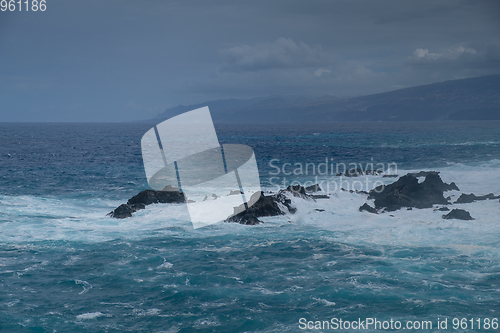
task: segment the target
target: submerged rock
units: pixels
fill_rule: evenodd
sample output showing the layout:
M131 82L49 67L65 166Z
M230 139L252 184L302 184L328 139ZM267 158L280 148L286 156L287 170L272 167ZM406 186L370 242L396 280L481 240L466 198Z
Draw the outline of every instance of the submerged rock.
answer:
M369 193L363 190L349 190L342 188L341 189L342 191L352 193L360 194L364 194L368 195Z
M424 208L431 208L436 204L444 205L449 204L448 200L443 197L443 192L453 189L458 189L454 183L448 184L444 183L437 172L421 172L417 174L408 174L399 178L396 182L388 185L382 185L377 187L369 192L369 199L375 199L375 209L385 208L385 211L395 211L403 207ZM417 176L425 175L425 180L419 184Z
M330 197L329 195L321 194L311 194L310 197L314 199L329 199Z
M379 175L383 173L383 170L364 170L360 168L355 168L347 170L343 173L337 173L336 176L355 177L366 175Z
M138 204L133 204L131 205L127 204L123 204L118 207L113 211L107 214L109 216L117 218L124 218L131 217L133 213L137 211L137 210L144 209L145 205L141 203L136 203Z
M487 199L491 200L500 198L500 195L496 196L492 193L490 193L486 195L480 196L476 196L476 195L472 193L470 194L466 194L462 193L460 197L454 202L457 203L471 203L475 201L487 200Z
M377 210L374 208L370 206L366 203L364 204L358 208L360 212L364 211L368 211L366 212L377 214Z
M469 220L474 220L474 219L470 214L470 213L462 209L454 209L449 213L447 214L442 216L443 219L450 219Z

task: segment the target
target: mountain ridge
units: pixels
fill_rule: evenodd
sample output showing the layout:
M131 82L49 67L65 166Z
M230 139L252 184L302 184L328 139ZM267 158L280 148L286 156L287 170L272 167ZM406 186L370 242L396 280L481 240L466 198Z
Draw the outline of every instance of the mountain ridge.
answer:
M434 121L457 120L500 120L500 75L489 75L472 78L458 79L399 89L394 91L349 98L339 98L327 95L316 98L302 98L288 99L281 97L254 98L245 100L241 99L231 99L211 101L185 106L181 105L168 109L152 120L161 121L190 110L205 106L209 106L214 122L227 123L260 123L264 122L279 123L354 121Z

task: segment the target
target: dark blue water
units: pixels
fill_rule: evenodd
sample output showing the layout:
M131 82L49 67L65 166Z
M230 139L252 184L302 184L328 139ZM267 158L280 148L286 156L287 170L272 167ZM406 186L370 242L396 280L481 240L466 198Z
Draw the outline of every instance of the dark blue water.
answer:
M349 320L372 317L382 320L432 320L435 332L437 318L449 318L448 329L452 329L451 318L500 318L500 231L497 225L500 208L498 201L467 205L476 218L474 222L443 222L433 210L395 212L395 217L372 217L357 211L361 198L341 193L325 203L313 203L327 210L323 213L305 211L306 204L297 216L270 218L258 226L220 224L197 230L191 229L182 204L166 208L151 207L130 219L118 221L104 216L113 208L147 186L141 159L140 139L152 124L0 124L0 332L299 332L299 319L328 320L334 317ZM337 163L397 163L399 170L436 169L465 189L499 193L500 122L451 123L379 123L296 125L215 125L221 143L242 143L254 148L263 187L267 186L273 169L269 163L320 163L328 159ZM298 180L311 175L295 175Z

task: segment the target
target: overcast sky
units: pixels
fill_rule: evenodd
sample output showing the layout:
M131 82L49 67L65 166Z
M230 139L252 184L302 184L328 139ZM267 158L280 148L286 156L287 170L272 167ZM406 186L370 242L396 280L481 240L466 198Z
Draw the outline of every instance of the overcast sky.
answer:
M400 88L452 79L500 73L500 1L305 1L179 1L47 0L47 10L43 12L0 12L0 121L125 121L151 118L169 107L225 98L247 98L279 95L312 97L327 94L338 96L354 96L394 90Z

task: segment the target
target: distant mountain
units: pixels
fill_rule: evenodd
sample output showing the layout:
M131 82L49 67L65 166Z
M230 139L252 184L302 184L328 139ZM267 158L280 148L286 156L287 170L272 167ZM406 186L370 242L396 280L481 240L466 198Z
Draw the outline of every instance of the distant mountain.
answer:
M189 106L178 106L167 110L153 120L160 121L190 110L205 106L209 106L214 122L250 122L254 123L265 122L320 122L343 121L422 121L445 120L500 120L500 74L473 78L454 80L402 89L389 92L365 96L340 99L329 95L318 98L309 99L305 98L287 99L278 97L243 100L234 99L213 101Z

